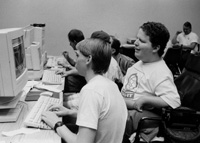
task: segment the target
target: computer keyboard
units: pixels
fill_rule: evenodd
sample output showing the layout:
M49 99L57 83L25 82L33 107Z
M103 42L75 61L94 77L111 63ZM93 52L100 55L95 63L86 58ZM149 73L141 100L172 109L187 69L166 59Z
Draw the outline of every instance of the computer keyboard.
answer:
M46 123L41 120L41 114L48 109L49 106L53 104L61 104L62 102L62 98L57 98L46 96L40 96L38 100L34 106L31 110L31 111L26 118L24 122L24 126L25 125L29 127L39 128L44 129L51 129ZM61 117L60 120L62 120Z
M56 85L62 84L62 79L61 75L57 75L55 72L57 71L53 70L44 70L42 79L42 83L47 84L54 85L58 84Z
M56 57L51 57L47 60L46 67L53 67L57 66L57 61Z

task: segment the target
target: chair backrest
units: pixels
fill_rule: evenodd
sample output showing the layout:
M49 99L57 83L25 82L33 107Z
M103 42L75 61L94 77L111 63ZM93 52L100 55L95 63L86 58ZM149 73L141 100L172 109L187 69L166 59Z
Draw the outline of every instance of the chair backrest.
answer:
M179 62L180 61L182 49L181 46L175 45L177 46L174 46L168 49L166 52L165 56L162 58L165 60L166 64L174 64Z
M175 79L175 83L176 85L181 98L181 106L189 107L194 109L200 111L200 54L196 55L192 54L190 54L185 69L181 75Z

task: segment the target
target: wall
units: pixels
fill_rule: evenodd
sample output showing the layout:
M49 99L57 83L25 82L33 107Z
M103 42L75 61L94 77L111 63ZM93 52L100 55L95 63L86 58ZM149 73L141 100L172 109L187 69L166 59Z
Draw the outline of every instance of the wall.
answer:
M0 28L23 27L32 23L46 23L46 39L45 44L48 54L53 55L59 55L64 50L69 50L73 57L74 55L73 51L67 39L67 33L73 28L81 29L84 33L85 37L89 37L93 31L99 30L103 30L111 34L117 36L123 44L128 37L135 37L139 26L145 22L150 21L158 21L164 23L168 28L172 37L177 30L182 30L182 26L185 21L189 21L193 24L193 29L200 37L200 19L199 18L200 0L0 0Z

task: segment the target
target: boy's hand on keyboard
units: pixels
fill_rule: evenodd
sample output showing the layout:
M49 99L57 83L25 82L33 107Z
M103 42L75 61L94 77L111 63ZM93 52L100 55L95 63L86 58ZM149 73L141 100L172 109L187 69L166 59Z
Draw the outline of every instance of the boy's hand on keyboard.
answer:
M69 68L68 67L69 64L61 61L57 61L57 64L65 68Z
M62 117L68 115L69 115L69 111L70 109L64 107L64 106L57 104L50 106L48 110L54 112L57 116Z
M79 75L79 74L76 68L70 65L68 65L68 69L64 70L62 69L58 69L60 70L55 71L55 74L58 74L62 76L60 77L65 77L71 75Z
M59 69L55 71L55 74L60 75L62 75L64 71L60 69Z
M63 64L63 67L67 70L65 71L69 71L75 69L75 67L69 64L65 64L67 63Z
M55 74L60 75L61 75L62 78L68 76L68 72L67 74L66 71L61 70L57 70L55 73Z
M47 111L45 112L43 112L41 118L42 120L52 128L54 128L55 124L59 121L60 121L59 117L53 112Z
M59 70L54 73L59 74L62 76L60 77L65 77L71 75L78 75L78 72L76 68L74 67L73 69L66 71L61 71Z

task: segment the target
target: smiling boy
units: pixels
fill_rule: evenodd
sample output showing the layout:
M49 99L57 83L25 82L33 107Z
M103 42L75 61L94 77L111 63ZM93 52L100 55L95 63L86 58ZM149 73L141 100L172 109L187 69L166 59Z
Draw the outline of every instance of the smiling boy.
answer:
M139 120L143 117L155 117L160 116L158 111L163 107L169 106L176 109L180 104L180 98L175 85L172 74L162 58L162 54L164 53L164 50L169 39L169 33L167 29L163 24L154 22L147 22L140 27L137 35L137 39L134 44L135 46L135 55L139 60L138 62L128 69L121 92L123 96L129 111L128 127L129 135L136 131L138 124Z

